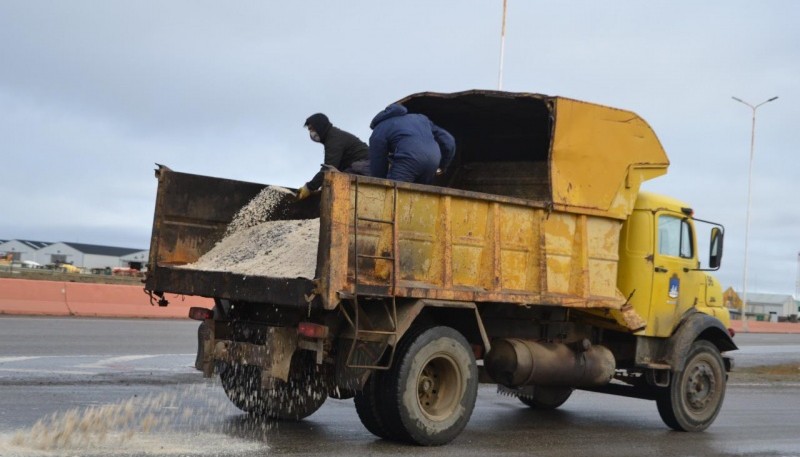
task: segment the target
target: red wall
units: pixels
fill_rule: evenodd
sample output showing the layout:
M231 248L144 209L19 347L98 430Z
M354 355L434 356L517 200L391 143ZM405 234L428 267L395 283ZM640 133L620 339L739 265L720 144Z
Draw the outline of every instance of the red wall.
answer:
M189 307L194 306L213 308L213 299L169 294L164 295L170 303L167 307L151 306L149 298L141 286L67 282L57 281L13 279L0 278L0 314L62 316L99 317L170 318L187 318Z

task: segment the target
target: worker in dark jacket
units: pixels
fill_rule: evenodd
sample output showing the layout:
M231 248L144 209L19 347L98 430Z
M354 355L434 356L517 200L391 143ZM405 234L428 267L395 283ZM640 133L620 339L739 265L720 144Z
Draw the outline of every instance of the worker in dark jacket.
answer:
M309 117L303 125L308 129L311 140L324 144L324 163L320 171L308 182L300 188L297 195L298 199L304 199L321 187L323 179L323 172L332 167L343 172L364 175L369 175L369 147L355 136L332 125L327 116L319 112Z
M373 130L369 145L370 172L372 176L407 182L431 184L436 174L446 171L455 154L455 140L449 132L437 126L423 114L409 114L407 109L399 104L392 104L375 116L370 126Z

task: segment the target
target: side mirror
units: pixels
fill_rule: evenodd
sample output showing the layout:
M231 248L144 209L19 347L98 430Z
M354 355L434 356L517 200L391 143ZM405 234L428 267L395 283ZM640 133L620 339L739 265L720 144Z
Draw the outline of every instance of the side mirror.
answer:
M711 231L710 239L709 268L717 270L720 267L723 253L723 241L724 235L721 229L717 227L713 227Z

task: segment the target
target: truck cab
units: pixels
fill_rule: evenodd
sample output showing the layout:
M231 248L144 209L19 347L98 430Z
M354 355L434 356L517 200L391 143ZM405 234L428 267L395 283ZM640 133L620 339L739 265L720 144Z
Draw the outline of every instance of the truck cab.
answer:
M631 217L623 224L620 236L620 256L617 285L633 307L646 322L646 327L636 334L651 337L669 337L681 323L681 317L692 309L716 317L727 329L730 325L729 311L723 306L722 291L719 283L708 271L718 269L722 243L722 229L718 224L712 224L716 230L710 230L714 237L709 243L709 269L702 269L701 265L696 221L688 204L670 197L642 191L637 198Z

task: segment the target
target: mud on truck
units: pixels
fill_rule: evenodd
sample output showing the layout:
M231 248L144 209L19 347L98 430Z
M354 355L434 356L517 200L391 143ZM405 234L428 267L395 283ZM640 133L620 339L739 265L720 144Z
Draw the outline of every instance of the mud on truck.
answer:
M352 398L361 423L377 437L423 445L442 445L456 438L473 413L479 383L491 383L531 408L547 410L561 406L576 389L654 400L658 413L669 428L689 432L707 429L721 409L732 360L725 352L736 349L718 282L707 272L721 266L723 226L696 219L690 205L672 198L640 191L641 183L666 173L670 161L649 124L632 112L556 96L474 90L457 93L419 93L399 100L411 113L422 113L454 135L459 149L452 167L434 186L410 184L329 171L320 194L299 202L287 193L261 223L319 220L313 250L289 254L311 256L312 273L296 277L238 271L235 267L187 268L221 242L233 217L267 185L181 173L160 166L146 289L162 300L166 292L214 298L214 310L193 309L191 314L209 329L202 351L204 375L218 373L228 397L241 411L276 419L299 420L315 412L327 398ZM700 265L697 227L709 233L708 261ZM266 249L256 263L285 262Z

